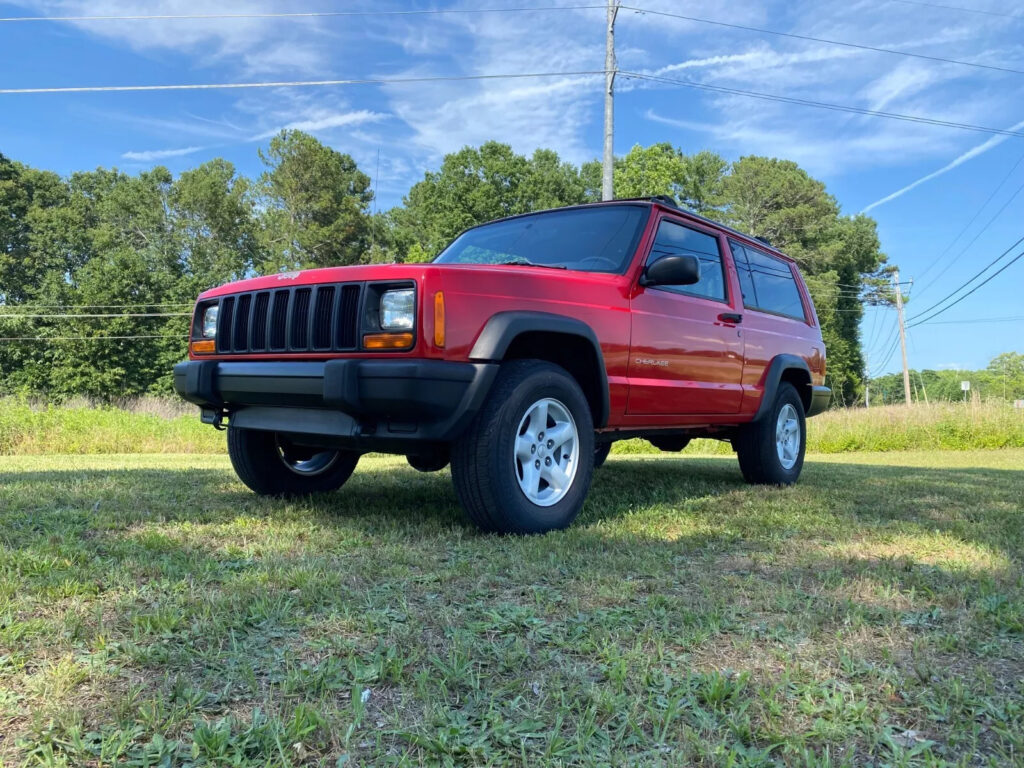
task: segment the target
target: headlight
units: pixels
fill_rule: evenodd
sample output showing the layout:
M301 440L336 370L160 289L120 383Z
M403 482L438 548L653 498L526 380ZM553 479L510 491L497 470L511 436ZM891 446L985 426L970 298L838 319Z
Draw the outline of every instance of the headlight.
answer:
M211 339L216 337L219 305L215 304L205 309L202 320L202 334L203 338Z
M381 296L379 314L380 326L382 330L397 330L412 329L414 325L415 299L415 289L386 290Z

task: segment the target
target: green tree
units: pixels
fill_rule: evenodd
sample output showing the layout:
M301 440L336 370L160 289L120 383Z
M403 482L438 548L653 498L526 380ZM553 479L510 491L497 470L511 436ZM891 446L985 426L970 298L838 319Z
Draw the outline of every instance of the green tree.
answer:
M424 179L413 186L404 200L404 206L389 212L396 231L394 236L401 260L426 260L444 248L454 237L467 228L494 219L541 209L578 203L586 200L584 185L577 167L560 160L557 154L549 150L538 150L529 158L515 153L509 145L488 141L478 148L466 147L445 157L439 171L426 173Z
M636 144L625 157L616 158L614 173L615 194L617 198L649 197L659 195L671 197L687 208L701 215L712 216L719 211L728 164L722 157L707 150L688 156L667 142L644 147Z
M878 287L886 258L881 251L875 221L863 215L841 217L838 203L827 191L823 183L811 177L794 162L748 155L735 162L724 181L722 218L725 222L742 231L767 240L797 260L814 299L828 354L828 376L837 402L850 404L860 399L863 391L864 363L858 334L864 306L854 286ZM889 298L875 291L873 302L888 302Z
M264 273L290 269L355 264L361 260L370 230L368 209L373 196L370 178L359 169L353 159L326 146L310 135L297 131L283 131L272 139L267 150L258 152L267 169L260 179L260 202L262 209L262 242L267 254L259 269Z

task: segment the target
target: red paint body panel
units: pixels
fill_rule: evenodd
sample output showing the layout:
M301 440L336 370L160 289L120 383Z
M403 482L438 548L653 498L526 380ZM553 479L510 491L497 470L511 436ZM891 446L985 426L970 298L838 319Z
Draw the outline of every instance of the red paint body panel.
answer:
M203 292L200 301L246 291L336 282L410 280L417 284L418 331L415 346L408 351L387 353L211 355L191 356L195 359L261 360L351 358L393 359L414 357L464 361L490 318L503 311L536 311L563 315L581 320L593 330L600 344L609 383L610 409L607 430L738 424L751 419L760 405L767 366L776 355L787 354L803 358L811 370L813 385L823 384L825 368L824 347L813 306L802 279L796 274L808 321L802 321L743 308L738 276L727 242L727 237L784 259L796 270L792 260L762 243L731 231L720 230L703 219L654 203L649 219L629 267L623 275L530 267L441 264L406 264L336 267L248 279ZM668 218L717 236L724 266L728 301L722 302L639 286L639 279L659 221ZM446 347L434 347L433 295L444 290L446 314ZM720 313L741 313L744 319L738 324L721 320Z

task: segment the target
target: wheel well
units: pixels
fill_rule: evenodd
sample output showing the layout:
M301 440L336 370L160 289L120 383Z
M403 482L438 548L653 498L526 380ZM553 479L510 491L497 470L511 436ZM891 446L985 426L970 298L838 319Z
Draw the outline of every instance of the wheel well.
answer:
M787 382L793 385L801 399L806 414L810 408L812 398L811 381L809 373L805 370L798 368L788 368L781 373L780 382Z
M578 335L544 331L529 331L517 335L509 346L503 360L522 359L540 359L559 365L568 371L580 386L589 404L595 426L603 423L603 396L600 385L604 380L602 365L590 341Z

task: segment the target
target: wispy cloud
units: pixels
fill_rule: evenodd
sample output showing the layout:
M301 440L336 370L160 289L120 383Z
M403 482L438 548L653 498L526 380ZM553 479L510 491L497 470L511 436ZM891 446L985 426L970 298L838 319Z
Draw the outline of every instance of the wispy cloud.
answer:
M142 162L151 162L151 161L183 156L195 153L206 148L198 145L182 148L156 150L134 151L125 152L120 156L124 159Z
M283 130L296 130L313 133L344 127L356 126L379 122L390 118L388 114L363 109L351 112L333 113L324 113L291 122L262 132L254 136L251 140L262 140L275 135Z
M963 153L942 167L887 195L866 206L862 211L862 214L891 201L903 195L919 186L937 178L978 156L1001 144L1010 137L1005 135L997 135ZM1008 130L1016 131L1024 128L1024 120L1012 125Z

